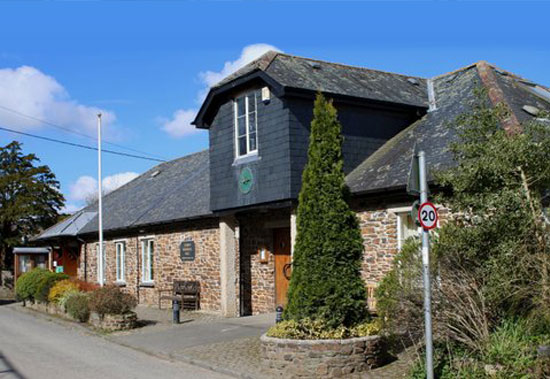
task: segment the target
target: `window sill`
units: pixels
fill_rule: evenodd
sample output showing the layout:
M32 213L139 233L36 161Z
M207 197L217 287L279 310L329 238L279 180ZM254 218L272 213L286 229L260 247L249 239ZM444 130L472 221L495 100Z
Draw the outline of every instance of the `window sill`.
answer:
M126 282L124 281L115 281L115 286L120 287L126 287Z
M154 282L141 282L139 286L141 287L148 288L154 288L155 286Z
M261 159L260 155L259 157L257 150L256 152L235 158L234 163L233 161L232 166L237 166L257 161Z

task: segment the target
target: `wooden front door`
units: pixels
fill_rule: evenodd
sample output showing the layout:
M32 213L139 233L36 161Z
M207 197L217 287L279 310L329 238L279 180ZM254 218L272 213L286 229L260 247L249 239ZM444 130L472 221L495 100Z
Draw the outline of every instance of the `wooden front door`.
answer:
M289 284L289 280L291 271L290 267L291 259L291 251L290 228L281 228L277 229L274 229L274 246L275 268L275 283L276 305L286 306L287 300L287 293Z

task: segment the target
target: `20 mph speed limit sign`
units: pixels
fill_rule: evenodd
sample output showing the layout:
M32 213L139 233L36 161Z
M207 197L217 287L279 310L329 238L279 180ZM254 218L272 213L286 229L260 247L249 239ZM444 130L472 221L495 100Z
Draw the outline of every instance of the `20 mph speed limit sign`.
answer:
M418 219L422 227L427 230L435 228L437 226L438 216L437 211L434 205L429 202L425 202L419 207L418 214Z

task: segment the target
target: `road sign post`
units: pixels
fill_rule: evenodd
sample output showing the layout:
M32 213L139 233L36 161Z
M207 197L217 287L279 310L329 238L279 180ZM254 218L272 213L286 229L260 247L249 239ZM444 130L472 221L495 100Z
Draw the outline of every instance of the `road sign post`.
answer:
M425 325L426 364L427 379L433 379L433 354L432 331L431 308L431 289L429 263L429 229L435 227L437 222L437 213L432 204L427 201L428 188L427 181L425 157L424 150L417 153L418 163L418 169L420 193L420 201L421 205L419 209L419 220L422 226L422 261L424 285L424 303ZM430 221L432 206L435 213L434 219ZM426 211L426 224L424 224L422 211Z

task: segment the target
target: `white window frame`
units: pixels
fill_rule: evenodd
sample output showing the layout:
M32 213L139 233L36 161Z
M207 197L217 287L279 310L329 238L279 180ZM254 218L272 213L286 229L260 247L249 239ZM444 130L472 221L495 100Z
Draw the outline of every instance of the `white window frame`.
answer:
M100 250L99 248L100 244L96 242L96 257L97 279L97 283L101 284L105 284L106 282L106 274L105 276L106 270L106 244L104 241L103 245L102 254L102 259L103 263L101 266L100 261ZM101 273L100 271L100 267L102 268Z
M399 207L389 208L386 210L395 214L397 219L397 246L399 252L402 247L403 243L402 228L402 217L407 214L411 212L412 208L411 206L403 206ZM417 226L417 230L420 237L421 228Z
M115 251L116 273L116 282L121 283L125 283L125 266L126 240L115 241ZM119 259L119 252L120 254L120 261ZM121 263L119 267L119 262ZM120 247L120 252L119 250Z
M140 242L141 256L141 283L151 284L154 283L154 270L155 238L151 236L139 238ZM150 252L151 245L152 243L152 252ZM151 261L151 255L154 258Z
M234 99L234 133L235 155L235 159L256 155L258 154L258 104L256 91L252 91L240 95ZM238 119L241 117L245 117L246 147L246 154L241 154L239 150L239 130ZM249 117L250 113L254 113L255 117L255 142L256 142L254 150L250 150L250 130L249 125L250 119ZM245 113L243 116L238 116L238 104L237 100L244 97L245 103ZM255 104L255 108L254 112L249 112L249 97L253 96Z

